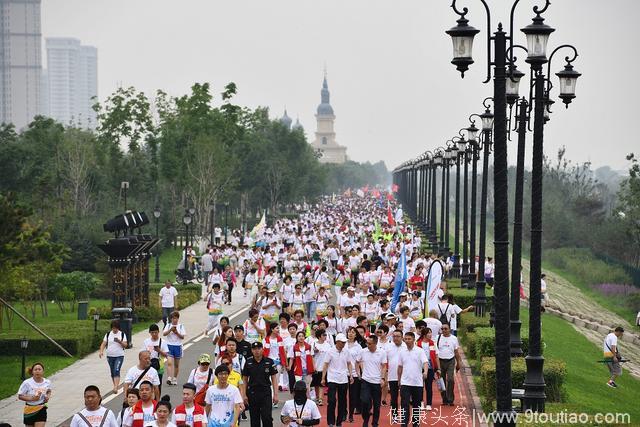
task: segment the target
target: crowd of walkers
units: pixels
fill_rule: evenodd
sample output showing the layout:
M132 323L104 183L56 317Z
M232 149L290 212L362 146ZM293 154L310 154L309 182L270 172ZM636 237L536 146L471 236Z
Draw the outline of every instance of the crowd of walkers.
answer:
M123 410L114 414L100 406L100 390L90 385L85 390L86 409L75 415L73 425L142 427L151 426L234 426L249 419L251 426L273 426L272 413L277 406L282 416L275 423L290 426L312 425L320 423L319 406L327 405L326 423L332 427L353 423L378 426L382 408L388 407L396 423L417 425L412 415L417 408L432 410L434 387L441 392L443 405L455 405L455 372L461 368L459 346L456 334L458 316L473 307L460 308L446 289L446 280L440 283L438 306L425 310L425 281L430 266L439 257L421 249L421 237L397 215L395 221L390 211L397 211L392 201L376 197L328 197L295 219L282 219L263 230L252 245L209 245L198 261L204 273L203 297L207 312L203 314L202 330L194 333L211 337L211 351L193 358L198 363L182 386L182 403L174 408L162 393L162 387L176 387L183 354L182 345L189 333L181 322L177 306L178 290L168 281L159 294L159 303L163 308L163 325L152 324L135 363L124 375ZM46 420L46 403L51 394L50 384L43 378L44 366L33 366L34 377L21 386L19 397L27 403L24 424L42 426ZM105 350L115 391L119 388L126 338L115 320L100 349L101 357ZM240 286L250 305L247 316L232 325L225 312L235 286ZM396 281L396 270L401 258L406 259L406 280ZM293 398L279 407L278 393L290 391ZM195 254L187 248L187 264ZM399 285L401 292L392 293Z

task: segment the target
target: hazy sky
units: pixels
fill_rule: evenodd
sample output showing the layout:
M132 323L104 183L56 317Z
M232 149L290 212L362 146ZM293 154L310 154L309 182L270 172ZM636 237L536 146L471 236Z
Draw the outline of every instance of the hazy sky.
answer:
M239 86L238 105L270 107L272 117L281 115L285 106L294 120L298 115L311 141L315 130L315 110L320 100L323 67L326 62L331 99L337 118L335 126L339 143L347 146L349 158L359 161L385 161L390 169L428 149L436 148L468 124L468 115L481 112L481 101L492 94L492 84L482 84L486 73L486 18L480 0L465 0L458 3L469 7L469 23L482 31L475 39L474 63L463 80L450 62L452 54L450 37L444 33L457 20L448 0L183 0L42 0L42 36L74 37L98 48L99 98L104 99L120 85L131 85L152 95L159 87L173 95L183 95L194 82L210 81L217 96L230 80ZM567 110L553 91L556 102L551 121L545 126L545 153L554 156L560 146L566 145L568 158L626 170L625 154L640 150L637 127L640 26L636 25L640 9L639 0L555 0L545 15L546 23L557 29L550 37L549 48L568 43L575 44L581 55L573 65L583 75L577 83L577 97ZM515 42L525 45L525 38L519 29L531 22L533 6L544 1L521 0L516 13ZM493 9L492 24L494 31L499 19L507 25L511 1L489 0ZM557 54L551 72L562 70L564 54ZM509 162L515 163L515 139L510 145ZM531 139L529 135L527 164L530 160Z

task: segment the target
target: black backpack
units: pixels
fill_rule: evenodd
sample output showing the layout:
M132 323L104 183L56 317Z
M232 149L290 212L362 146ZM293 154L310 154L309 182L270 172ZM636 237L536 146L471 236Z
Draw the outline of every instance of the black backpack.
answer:
M440 315L439 319L441 323L449 323L449 320L447 316L447 312L450 305L451 304L447 304L447 306L443 314L440 306L438 306L438 310L440 311Z

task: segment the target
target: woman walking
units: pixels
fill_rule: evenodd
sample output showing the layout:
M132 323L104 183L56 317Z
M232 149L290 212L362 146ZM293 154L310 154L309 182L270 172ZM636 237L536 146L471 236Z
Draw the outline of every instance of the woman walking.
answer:
M124 357L124 350L128 345L126 336L120 329L120 325L119 320L116 319L111 321L111 330L106 333L100 346L99 354L99 358L103 357L105 348L108 363L113 384L113 392L116 393L120 382L120 372Z
M25 402L23 414L23 419L25 426L44 427L47 420L47 404L51 396L51 383L48 379L44 378L44 364L37 362L30 367L28 371L31 377L23 382L18 391L18 399Z

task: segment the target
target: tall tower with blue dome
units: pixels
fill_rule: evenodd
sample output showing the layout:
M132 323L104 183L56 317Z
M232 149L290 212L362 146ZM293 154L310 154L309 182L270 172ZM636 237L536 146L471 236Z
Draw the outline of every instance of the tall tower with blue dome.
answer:
M330 94L327 81L326 70L325 72L321 92L321 103L318 105L316 114L317 126L317 130L315 133L315 139L311 145L320 155L319 162L326 163L343 163L347 161L346 151L346 147L339 145L336 141L336 135L334 129L335 114L330 102Z

